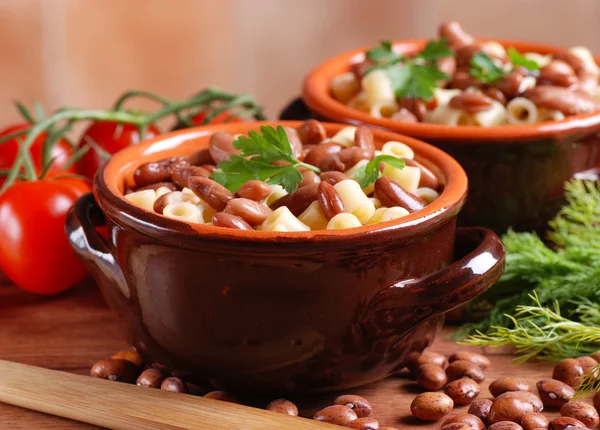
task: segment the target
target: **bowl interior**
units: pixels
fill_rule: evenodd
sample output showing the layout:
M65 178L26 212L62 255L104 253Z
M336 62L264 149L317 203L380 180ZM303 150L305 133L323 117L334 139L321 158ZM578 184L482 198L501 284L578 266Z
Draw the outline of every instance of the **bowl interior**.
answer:
M390 229L405 230L407 234L425 228L429 228L447 220L451 216L456 215L463 203L467 189L467 180L465 172L454 159L442 151L430 145L412 138L380 130L373 130L377 147L390 140L405 142L414 150L416 160L428 167L437 175L444 187L439 197L425 208L398 220L344 230L321 230L305 232L270 232L237 230L182 222L170 219L132 204L123 197L124 189L134 184L133 179L134 172L141 164L174 156L188 155L197 150L208 146L211 135L217 131L223 131L233 134L245 134L250 130L257 130L263 125L297 127L302 122L292 121L224 124L183 130L160 136L138 145L132 146L114 155L111 159L97 174L94 183L94 192L101 207L105 213L112 214L122 222L138 230L151 235L168 233L194 235L224 239L279 240L300 241L308 239L323 240L339 240L366 233L384 232ZM330 137L345 126L341 124L322 123Z
M328 60L318 66L306 76L303 88L303 98L311 110L328 120L354 124L366 124L427 140L477 141L496 142L522 140L532 140L547 137L560 138L577 131L583 131L600 125L600 112L595 112L572 116L560 121L551 121L528 125L515 125L484 128L476 126L453 126L425 123L405 123L387 118L376 118L368 114L349 107L333 98L330 93L330 84L333 78L350 70L351 64L364 60L365 52L370 46L343 53ZM565 48L505 39L479 39L483 41L490 40L497 41L506 48L512 47L521 52L534 52L545 54L564 52ZM412 54L422 49L427 40L408 40L393 42L394 51L403 53ZM600 65L600 59L596 58L596 62Z

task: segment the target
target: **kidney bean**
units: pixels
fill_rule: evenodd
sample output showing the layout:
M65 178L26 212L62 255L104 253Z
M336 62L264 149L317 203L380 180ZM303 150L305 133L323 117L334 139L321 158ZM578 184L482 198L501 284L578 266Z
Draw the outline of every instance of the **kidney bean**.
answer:
M529 402L517 397L507 397L509 398L496 399L491 406L487 422L491 424L502 421L506 421L519 422L521 418L525 415L535 412L533 405Z
M427 205L425 201L414 195L406 191L395 181L386 177L379 177L375 183L375 191L377 198L381 201L384 206L388 207L401 206L411 213L419 210L423 208Z
M211 173L211 174L219 170L215 165L211 164L204 164L200 166L198 166L203 168Z
M496 397L506 392L513 391L524 391L531 392L531 388L527 382L521 379L507 377L509 378L500 378L494 381L490 384L489 389L490 393L495 397Z
M440 419L450 412L454 406L454 400L445 394L436 392L426 392L417 396L411 403L411 411L412 415L422 420L429 421L435 421Z
M508 421L501 421L496 423L495 423L489 427L488 426L488 430L523 430L522 426L514 422Z
M262 201L266 199L271 193L271 189L269 185L262 181L258 180L252 180L245 183L241 186L237 192L237 195L242 198L244 198L256 201Z
M327 172L322 172L320 175L321 182L326 182L332 185L334 185L344 180L349 179L349 177L345 174L341 172L335 171L329 171Z
M475 43L464 46L456 50L455 54L456 62L459 67L470 67L470 63L473 56L478 52L483 51L483 46L479 43L475 42Z
M572 91L564 87L552 86L542 86L532 88L524 92L522 96L531 100L537 107L560 111L565 115L574 115L589 112L596 110L598 106L596 101L592 97L585 93Z
M299 189L300 188L309 185L313 184L317 184L321 181L318 174L311 170L304 170L302 173L303 180L298 184Z
M436 62L439 70L444 73L450 77L453 75L456 70L457 66L457 62L455 57L450 56L448 57L439 58Z
M580 58L573 54L568 52L558 52L552 54L553 60L559 60L564 62L568 64L578 76L586 72L585 63Z
M338 144L331 142L326 142L318 145L309 152L304 159L304 162L315 166L319 166L320 162L327 156L341 151L342 147Z
M312 119L306 121L296 128L296 130L301 141L305 145L317 145L326 139L327 135L325 130L323 126L319 121Z
M351 421L345 425L345 427L358 430L379 430L379 423L376 419L369 417L365 417L363 418L359 418L355 420Z
M209 178L198 176L191 176L188 180L188 186L194 193L215 210L222 211L226 206L229 200L233 199L235 197L233 193L223 186L215 181Z
M405 108L401 108L391 116L391 119L402 122L409 123L415 123L419 122L416 116L408 110Z
M452 77L450 84L451 87L457 89L465 90L470 87L479 88L483 86L483 83L475 77L471 76L469 70L457 70Z
M495 400L500 400L510 398L516 398L531 404L533 408L533 412L541 412L544 406L541 400L536 396L532 393L525 391L509 391L499 395Z
M186 384L180 378L174 377L168 377L161 382L160 389L162 390L180 393L186 393L188 392Z
M302 142L296 130L290 127L284 127L293 153L295 158L298 159L302 154Z
M414 374L421 365L430 363L435 364L445 369L448 365L447 359L444 355L434 351L425 350L421 353L416 351L409 354L406 359L406 365Z
M318 183L317 194L317 199L324 216L329 220L339 213L343 213L345 209L343 201L333 186L327 182Z
M104 359L97 362L91 367L90 375L93 377L115 381L130 383L135 381L138 371L137 366L129 360L113 358Z
M579 76L579 82L574 87L592 96L594 92L599 83L597 74L587 72Z
M450 46L455 50L463 46L473 44L475 40L472 36L465 32L460 24L456 21L450 21L441 24L439 28L439 36L447 39Z
M491 363L489 359L484 355L468 351L458 351L449 356L448 361L451 363L457 361L467 361L471 362L475 364L483 370L487 369ZM422 186L427 186L426 184Z
M335 405L343 405L348 407L353 410L356 414L358 418L370 417L372 413L372 409L371 405L368 400L363 397L355 395L345 394L347 395L341 395L336 398L333 403Z
M598 351L592 354L591 353L591 357L600 363L600 351Z
M443 425L438 429L442 430L472 430L470 426L467 424L460 422L456 422L458 423L451 423Z
M598 410L600 410L600 391L599 391L594 395L593 400L594 407Z
M507 104L507 100L505 95L498 89L493 87L490 87L484 90L484 94L490 98L502 104L502 105L506 105Z
M443 422L441 426L445 426L449 424L458 423L466 424L471 430L484 430L485 426L484 422L478 417L469 413L467 414L463 414L457 415L450 417Z
M574 418L582 422L587 427L591 429L595 428L600 422L600 418L596 409L590 404L580 401L571 401L566 403L561 407L560 412L562 416Z
M354 147L342 149L339 153L331 155L325 158L333 157L337 157L345 167L345 169L349 168L353 166L362 160L369 160L373 158L374 152L367 149L354 146Z
M245 230L253 230L252 226L242 219L241 217L227 213L223 212L218 212L213 215L212 220L214 226L236 229Z
M167 182L160 182L147 185L136 189L136 191L141 191L150 189L155 191L160 188L163 187L170 189L172 191L176 191L180 189L175 183L169 181Z
M539 396L544 405L551 407L562 407L562 405L568 402L576 394L573 388L561 381L553 379L544 379L539 381L536 384L538 390Z
M249 199L241 198L234 198L228 202L223 212L226 213L238 216L251 225L259 225L272 213L271 209L265 205Z
M416 372L417 383L426 389L434 391L442 388L446 385L447 381L447 377L445 371L439 366L435 364L431 363L427 363L420 366L419 367Z
M351 71L355 76L358 80L361 80L362 78L366 73L368 68L369 68L375 64L372 61L367 58L366 59L360 62L356 62L351 64Z
M267 405L266 410L293 416L298 416L298 410L295 404L288 400L284 399L277 399L272 401Z
M549 419L542 414L533 412L535 413L530 413L525 415L521 418L520 423L524 430L532 430L540 428L544 428L547 429L549 424Z
M476 113L491 109L493 105L493 100L482 94L470 91L464 91L454 97L449 101L449 106L455 109L465 111L465 112Z
M567 63L561 60L552 60L552 61L540 69L540 73L537 81L537 85L554 85L564 87L569 87L578 83L579 79L575 75L573 68Z
M399 106L406 109L412 113L419 121L423 121L427 113L427 108L426 104L423 100L419 99L409 98L411 97L407 97L399 99Z
M501 91L507 99L513 98L520 94L521 85L525 76L518 72L514 70L493 84L495 85L495 87Z
M553 379L561 381L574 388L578 387L581 381L581 377L582 377L584 373L581 364L577 360L572 358L568 358L561 361L555 365L553 372Z
M312 184L298 189L291 193L284 196L273 203L270 207L274 210L282 206L287 206L290 211L296 216L300 215L313 201L317 200L318 194L318 188L319 184Z
M354 139L355 146L363 149L364 150L368 151L369 159L373 157L375 149L374 138L373 134L370 128L366 126L359 126L356 130L355 134Z
M583 356L576 358L576 359L582 367L582 368L584 375L590 372L599 364L597 360L590 356ZM596 372L594 376L597 376L597 372Z
M158 161L145 163L138 167L134 173L134 181L139 188L150 184L161 182L170 182L173 168L189 164L187 160L183 157L172 157Z
M471 403L480 393L480 388L476 381L466 378L461 378L448 383L445 387L444 392L450 397L451 397L455 404L459 404L462 405Z
M172 181L182 188L184 188L187 186L189 177L194 176L210 177L211 172L204 168L199 166L181 166L173 170L172 177Z
M356 413L350 408L346 406L342 405L333 405L325 408L315 413L313 419L329 423L343 426L350 422L355 420L358 418Z
M197 166L201 166L207 164L211 165L216 164L212 157L208 148L203 148L197 151L196 151L190 155L189 161L191 165Z
M123 359L131 362L139 368L143 367L144 363L142 358L138 352L133 349L126 350L120 351L114 354L111 358L116 359Z
M215 164L219 164L221 162L229 159L231 155L240 153L240 150L234 148L233 143L236 139L231 135L224 132L215 132L211 137L209 143L209 152Z
M138 386L150 388L160 388L162 383L165 378L161 371L153 368L150 368L143 371L137 378L136 383Z
M560 417L554 419L550 421L549 426L549 430L583 430L588 428L582 422L574 418L570 417Z
M342 171L346 170L346 166L340 159L339 153L334 153L336 154L331 154L322 159L318 165L319 169L324 172L329 171L338 171L342 172Z
M468 413L478 417L484 422L487 422L490 409L493 403L490 399L475 399L471 404L468 410Z
M225 391L211 391L203 396L203 397L215 400L223 401L231 403L239 404L239 402L237 398L229 393Z
M479 382L483 381L485 377L482 369L474 363L464 360L458 360L449 364L446 370L447 375L449 381L453 381L462 378L469 378Z

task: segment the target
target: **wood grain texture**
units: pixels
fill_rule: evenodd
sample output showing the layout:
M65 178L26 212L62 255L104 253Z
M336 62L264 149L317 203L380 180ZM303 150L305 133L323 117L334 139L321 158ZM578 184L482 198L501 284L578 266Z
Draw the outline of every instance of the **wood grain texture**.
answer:
M119 332L116 322L94 285L90 282L60 296L50 299L31 295L0 281L0 358L43 367L87 375L92 364L98 360L109 356L126 346ZM399 429L434 429L439 427L439 423L421 423L410 417L409 407L412 400L421 390L405 373L352 391L372 401L375 416L382 425L393 426ZM0 403L0 429L84 429L99 428ZM552 363L528 363L514 368L509 351L487 350L493 365L486 371L486 379L482 384L481 397L489 397L488 384L496 378L509 375L521 377L533 385L539 380L551 376ZM317 410L330 404L337 394L299 399L290 399L298 404L302 416L309 417ZM469 349L479 352L477 348L458 346L447 337L450 330L446 329L438 337L432 349L449 355L457 349ZM271 399L243 399L248 404L263 408ZM38 387L43 390L43 381L31 381L32 388ZM454 413L466 412L467 406L454 409ZM246 429L243 419L236 428ZM550 412L548 416L556 416L557 412ZM141 388L129 387L135 390L147 390Z

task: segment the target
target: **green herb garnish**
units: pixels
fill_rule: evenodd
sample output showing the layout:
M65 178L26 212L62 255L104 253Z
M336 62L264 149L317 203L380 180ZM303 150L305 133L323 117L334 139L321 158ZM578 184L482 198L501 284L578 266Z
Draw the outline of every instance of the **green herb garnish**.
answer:
M521 66L526 68L529 70L539 70L540 68L539 64L532 60L527 59L522 55L515 49L511 47L507 52L509 58L514 66Z
M295 158L285 130L281 125L276 129L270 126L260 126L261 134L255 131L250 131L247 136L240 136L232 145L241 151L240 155L232 155L229 160L223 161L218 165L219 171L213 173L210 177L235 193L245 182L252 180L260 180L269 184L280 184L289 193L295 190L303 178L297 167L304 167L319 173L319 169L312 165L300 162ZM270 164L277 161L283 161L290 164L280 166Z
M504 77L507 73L501 67L497 66L489 56L481 51L474 54L470 62L471 65L470 74L484 83L492 83Z
M433 91L438 85L438 81L449 79L449 76L442 72L436 64L436 60L453 55L453 51L449 47L446 40L442 38L437 41L429 41L422 52L411 58L405 57L393 52L391 42L383 41L377 46L368 51L366 56L376 64L367 69L367 73L377 69L384 69L390 79L396 96L400 98L407 97L428 100L433 97Z
M379 164L382 162L386 163L396 168L401 169L405 167L405 160L389 155L378 155L364 165L357 169L353 177L363 189L367 187L378 179L380 171L379 170Z

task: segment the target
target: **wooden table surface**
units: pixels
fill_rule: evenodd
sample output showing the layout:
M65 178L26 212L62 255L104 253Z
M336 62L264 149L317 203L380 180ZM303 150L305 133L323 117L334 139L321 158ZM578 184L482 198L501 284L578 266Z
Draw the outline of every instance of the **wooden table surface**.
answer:
M58 297L46 298L25 293L0 278L0 358L28 364L77 373L87 374L92 364L100 359L107 357L126 346L116 324L116 320L106 306L94 284L90 281ZM352 391L369 399L374 407L374 417L378 419L382 426L393 426L399 429L419 428L423 429L438 428L440 423L421 424L410 417L409 406L413 398L421 391L417 385L405 376L399 375ZM95 427L0 403L0 429L90 429ZM551 376L552 363L528 363L514 368L509 351L487 351L492 361L492 367L487 370L480 397L489 397L488 383L501 376L521 377L534 385L536 381ZM459 346L448 339L449 329L445 329L438 337L431 349L448 355L459 349L478 349ZM335 396L330 396L297 401L303 415L311 414L317 408L326 406ZM466 412L467 406L454 410ZM556 411L548 416L557 416Z

